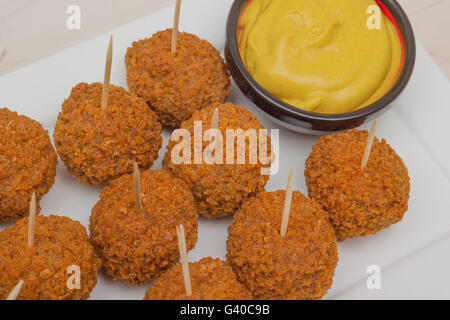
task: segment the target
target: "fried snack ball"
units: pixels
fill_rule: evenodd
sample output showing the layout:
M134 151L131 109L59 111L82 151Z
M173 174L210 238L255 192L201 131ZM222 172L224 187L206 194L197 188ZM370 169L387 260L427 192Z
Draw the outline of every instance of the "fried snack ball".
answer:
M144 300L248 300L252 299L251 293L245 286L238 282L236 276L230 266L220 259L214 259L210 257L206 257L197 262L189 264L190 278L192 290L192 295L187 296L185 289L181 263L172 267L159 278L155 280L146 293Z
M19 220L15 225L0 232L0 299L5 299L20 279L25 280L18 299L29 300L70 300L87 299L97 282L97 272L101 265L101 261L96 255L93 247L90 243L85 228L78 222L66 217L52 215L48 216L37 216L35 223L35 241L33 246L28 246L28 217ZM70 277L76 273L74 265L79 267L81 283L79 290L75 287L69 288L74 283Z
M224 61L217 50L208 42L188 33L178 32L176 54L171 54L172 29L156 32L151 38L135 42L128 48L125 59L128 86L132 92L146 100L149 105L156 113L160 122L164 125L172 127L179 127L182 121L189 119L196 110L201 109L214 102L224 102L229 94L230 88L229 75Z
M259 130L264 129L256 117L244 108L228 103L222 104L216 103L195 113L192 118L182 123L180 128L188 131L191 136L191 163L178 163L171 157L182 155L173 149L181 142L171 140L167 147L167 151L163 160L163 166L176 176L184 180L192 190L199 213L207 218L218 218L226 216L235 212L245 200L263 190L269 178L269 174L261 174L261 169L270 170L271 152L270 137L267 137L267 159L263 159L259 155L258 145L266 142L259 139ZM215 108L219 111L219 128L223 137L223 164L207 163L204 158L200 164L195 164L194 122L201 121L204 134L211 126L211 122ZM234 138L234 160L231 164L226 160L227 148L227 130L242 129L244 133L248 130L255 130L257 146L253 149L250 139L246 138L244 143L239 143L239 139ZM245 147L245 164L238 164L237 157L239 146ZM255 152L256 164L251 164L249 160L250 149ZM203 141L202 151L204 155L206 148L210 145L210 141ZM171 151L175 151L173 156Z
M338 259L337 245L333 229L328 221L328 215L317 202L308 199L298 191L293 191L289 222L286 236L282 239L280 232L285 195L285 190L273 192L263 191L253 198L248 200L236 214L232 223L228 229L229 234L227 242L227 260L237 275L239 281L245 284L257 299L295 300L304 299L321 299L330 287Z
M375 233L401 220L408 207L410 181L407 169L401 159L384 139L380 141L375 137L367 166L361 171L361 162L368 135L367 131L353 130L320 138L306 162L305 175L309 196L319 202L330 215L330 221L334 228L338 241L342 241L349 237L364 236Z
M64 102L55 127L54 138L57 151L63 161L75 177L81 182L85 182L91 185L106 185L109 181L122 175L133 171L133 162L136 161L142 169L148 169L157 157L162 144L161 127L154 113L143 100L121 88L113 85L109 86L109 101L106 110L101 110L101 100L103 87L101 83L86 84L80 83L72 89L70 96Z
M27 215L29 210L29 203L33 192L36 192L37 204L37 210L40 211L39 200L47 193L54 183L56 174L57 156L55 151L50 141L48 132L44 129L40 123L25 116L20 115L5 108L0 108L0 129L2 137L2 141L0 144L0 221L12 221L17 220Z
M100 199L94 207L90 219L90 229L91 239L106 271L114 280L126 282L130 284L142 284L177 262L179 258L178 243L176 231L176 226L182 223L186 231L186 242L188 250L193 249L197 241L198 217L194 204L193 197L183 181L174 177L165 170L149 170L141 174L141 189L143 214L136 213L133 175L125 175L111 182L100 194Z

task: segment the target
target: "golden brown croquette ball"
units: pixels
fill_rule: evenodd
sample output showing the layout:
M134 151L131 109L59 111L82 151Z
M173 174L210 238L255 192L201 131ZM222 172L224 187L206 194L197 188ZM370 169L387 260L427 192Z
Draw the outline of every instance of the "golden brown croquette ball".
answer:
M332 228L328 220L328 214L313 200L308 199L298 191L293 191L289 222L286 236L282 239L280 232L283 208L285 197L285 190L273 192L262 191L253 198L249 199L236 214L232 223L228 229L229 235L227 242L227 260L231 265L239 280L249 288L255 298L260 299L296 300L301 299L319 299L323 297L331 285L338 258L336 239Z
M270 169L271 148L270 139L267 136L267 153L268 157L267 162L259 156L258 144L265 142L259 139L259 130L264 129L256 117L244 108L228 103L222 104L216 103L195 113L192 118L184 122L180 128L188 131L191 136L191 163L178 163L172 159L172 152L179 141L169 141L163 163L164 168L168 169L176 176L184 180L192 191L200 214L208 218L219 218L234 213L245 200L264 189L270 175L260 174L263 168ZM201 122L204 134L211 126L211 122L215 108L218 108L219 120L219 128L223 137L223 151L222 164L206 164L204 157L201 164L195 162L194 122ZM244 133L254 130L257 144L255 149L247 136L243 145L245 153L245 164L238 164L237 158L239 139L234 139L234 160L231 164L226 160L227 154L227 130L234 130L236 134L240 128ZM250 150L254 151L256 160L255 164L250 164ZM205 149L210 145L210 141L203 141L202 151L205 155ZM175 156L180 155L174 152Z
M29 203L33 192L35 192L38 201L46 194L54 183L56 174L57 156L55 151L50 141L48 132L36 121L11 111L6 108L0 108L0 128L2 139L0 146L0 221L10 221L17 220L27 215L29 210ZM39 213L39 201L37 207Z
M68 300L87 299L97 282L97 272L101 264L100 260L96 255L93 247L90 243L85 228L78 222L66 217L52 215L48 216L37 216L35 223L35 241L33 246L28 246L28 217L19 220L17 224L0 232L0 299L5 299L20 279L25 281L17 299L30 300ZM76 282L71 278L76 277L76 267L79 267L80 285L79 289L76 288Z
M136 213L133 175L125 175L111 182L100 194L100 199L93 209L90 219L90 232L92 241L108 275L112 276L114 280L127 282L131 284L141 284L145 282L178 261L179 255L176 228L177 224L183 224L186 231L186 242L188 250L193 249L197 241L198 217L191 193L182 180L176 178L164 170L150 170L141 173L141 189L143 214Z
M143 100L119 87L111 85L109 89L109 101L106 110L101 110L102 84L96 83L90 84L80 83L72 89L70 96L64 102L55 127L54 138L57 151L61 158L72 173L79 181L94 185L106 185L109 181L122 175L133 171L133 162L136 161L142 169L150 168L157 156L162 144L161 127L154 113Z
M131 91L145 100L156 113L161 123L171 127L179 127L182 121L189 119L195 111L203 108L214 102L224 102L229 93L230 87L229 75L224 62L219 53L210 43L191 34L182 32L178 33L177 47L175 56L171 51L172 29L155 33L151 38L134 42L128 50L125 58L127 73L128 86Z
M153 282L146 294L144 300L248 300L252 299L250 291L243 285L237 281L236 276L230 266L223 261L207 257L197 262L189 264L190 278L192 290L192 295L187 296L185 288L181 263L172 267L159 278Z
M407 169L401 159L384 139L380 141L375 137L367 166L361 171L361 162L368 135L368 131L353 130L320 138L306 162L305 175L309 196L319 202L330 215L330 219L339 242L349 237L364 236L375 233L401 220L408 207L410 183Z

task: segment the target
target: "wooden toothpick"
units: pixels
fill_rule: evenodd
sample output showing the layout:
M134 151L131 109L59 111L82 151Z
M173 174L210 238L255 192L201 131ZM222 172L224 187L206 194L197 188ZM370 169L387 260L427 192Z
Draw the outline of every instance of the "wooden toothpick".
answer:
M292 201L293 187L294 170L293 167L291 167L288 179L287 187L285 195L285 198L283 212L281 227L280 233L283 238L285 237L287 230L289 220L291 204Z
M174 54L176 53L177 42L178 34L179 21L180 13L181 0L177 0L176 2L173 27L172 32L171 52Z
M134 163L133 177L134 183L135 200L136 204L136 211L139 215L143 213L142 207L141 190L140 173L138 165L136 161Z
M362 159L361 165L361 169L364 169L366 166L368 162L373 144L373 143L375 136L377 123L377 119L375 119L370 130L367 140L364 152Z
M218 108L215 108L212 118L211 123L211 129L218 129L219 127L219 112Z
M35 228L36 210L37 206L36 201L36 196L35 192L33 192L29 208L29 215L28 236L28 246L34 246L35 234Z
M112 35L111 35L108 48L105 65L105 70L103 88L101 106L101 110L105 110L107 108L108 102L109 91L110 81L111 70L112 58L112 53L113 39Z
M181 224L176 227L177 233L179 250L181 259L183 275L186 293L187 297L192 295L192 290L191 286L190 277L189 266L187 256L187 250L185 238L184 228L182 224Z
M23 285L24 281L22 280L20 280L17 284L12 290L8 296L6 300L16 300L19 295Z
M5 58L7 53L7 49L0 44L0 62Z

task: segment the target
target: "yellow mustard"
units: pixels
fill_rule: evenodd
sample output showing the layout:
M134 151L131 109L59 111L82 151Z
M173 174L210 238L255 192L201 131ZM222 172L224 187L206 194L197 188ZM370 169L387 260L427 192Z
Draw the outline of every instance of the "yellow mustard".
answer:
M402 61L402 52L401 43L394 25L378 8L375 0L252 0L244 10L239 21L238 41L241 58L250 73L260 85L272 94L291 105L308 111L331 114L349 112L366 106L378 100L391 88L397 77Z

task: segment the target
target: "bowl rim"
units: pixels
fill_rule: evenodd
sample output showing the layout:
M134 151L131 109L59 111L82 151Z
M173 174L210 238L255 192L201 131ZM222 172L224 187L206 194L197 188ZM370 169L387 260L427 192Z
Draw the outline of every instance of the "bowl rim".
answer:
M275 106L285 114L300 120L325 121L338 122L359 119L377 113L396 99L405 88L411 77L414 68L416 56L416 49L415 36L410 22L405 12L396 0L380 0L387 8L394 18L402 35L405 54L403 68L396 82L388 92L383 95L380 99L369 105L363 108L349 112L334 114L325 114L308 111L292 106L271 94L259 84L247 70L241 59L237 43L236 35L237 23L242 9L247 2L252 0L235 0L230 10L227 21L226 35L229 52L234 63L240 74L258 95L271 105Z

